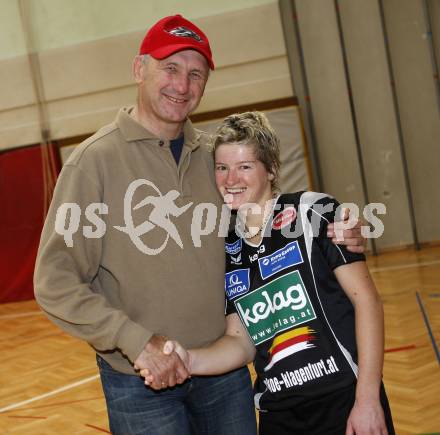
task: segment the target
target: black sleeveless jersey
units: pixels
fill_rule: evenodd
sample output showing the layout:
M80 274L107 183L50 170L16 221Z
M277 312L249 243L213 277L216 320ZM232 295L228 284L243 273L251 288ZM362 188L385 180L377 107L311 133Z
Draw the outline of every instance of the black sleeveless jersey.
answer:
M280 196L275 203L273 213L266 225L261 243L256 245L247 242L233 231L229 234L225 244L226 258L225 290L227 299L226 314L237 313L256 347L257 353L254 363L257 374L255 386L255 404L258 409L286 409L305 401L348 386L357 381L357 359L355 335L354 308L343 290L338 283L333 272L336 267L356 261L365 261L364 255L351 253L342 246L334 245L326 235L328 223L333 222L339 205L335 199L327 195L313 192L299 192Z

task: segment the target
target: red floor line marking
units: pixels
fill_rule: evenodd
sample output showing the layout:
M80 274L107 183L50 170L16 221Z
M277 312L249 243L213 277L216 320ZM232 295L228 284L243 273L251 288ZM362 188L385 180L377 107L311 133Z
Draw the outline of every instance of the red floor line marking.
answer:
M395 348L387 349L386 348L385 353L396 352L415 349L418 347L415 345L410 345L408 346L404 346Z
M101 428L98 427L90 424L85 424L86 427L89 427L102 432L111 434L111 432L105 429Z
M17 418L34 419L47 419L47 417L39 416L27 416L13 415L9 415L8 418Z

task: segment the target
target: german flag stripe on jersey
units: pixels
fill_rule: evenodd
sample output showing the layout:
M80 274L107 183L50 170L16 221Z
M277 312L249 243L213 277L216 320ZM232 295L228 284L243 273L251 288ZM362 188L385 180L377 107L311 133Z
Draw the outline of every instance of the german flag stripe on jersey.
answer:
M300 327L292 330L278 336L274 339L271 348L269 349L270 357L269 363L264 370L267 371L277 362L284 358L300 351L310 348L315 346L311 342L314 338L315 331L308 327Z

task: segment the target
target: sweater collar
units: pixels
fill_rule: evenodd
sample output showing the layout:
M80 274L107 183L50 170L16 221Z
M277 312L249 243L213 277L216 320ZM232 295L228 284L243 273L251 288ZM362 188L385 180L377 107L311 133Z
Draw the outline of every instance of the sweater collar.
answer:
M145 140L154 142L161 139L146 129L129 114L133 110L133 106L120 109L116 118L116 124L120 130L124 138L128 142L137 141L141 141ZM199 147L199 139L201 134L195 130L190 120L188 118L184 124L183 128L184 140L185 140L184 144L193 150Z

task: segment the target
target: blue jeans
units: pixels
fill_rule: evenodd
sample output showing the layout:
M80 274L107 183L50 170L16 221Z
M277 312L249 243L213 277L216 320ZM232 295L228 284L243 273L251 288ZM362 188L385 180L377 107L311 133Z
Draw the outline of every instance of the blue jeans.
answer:
M111 432L116 435L253 435L257 433L252 387L249 373L246 367L221 376L192 377L183 384L166 390L156 391L146 386L140 376L124 374L116 371L103 359L97 355L97 362L106 401Z

